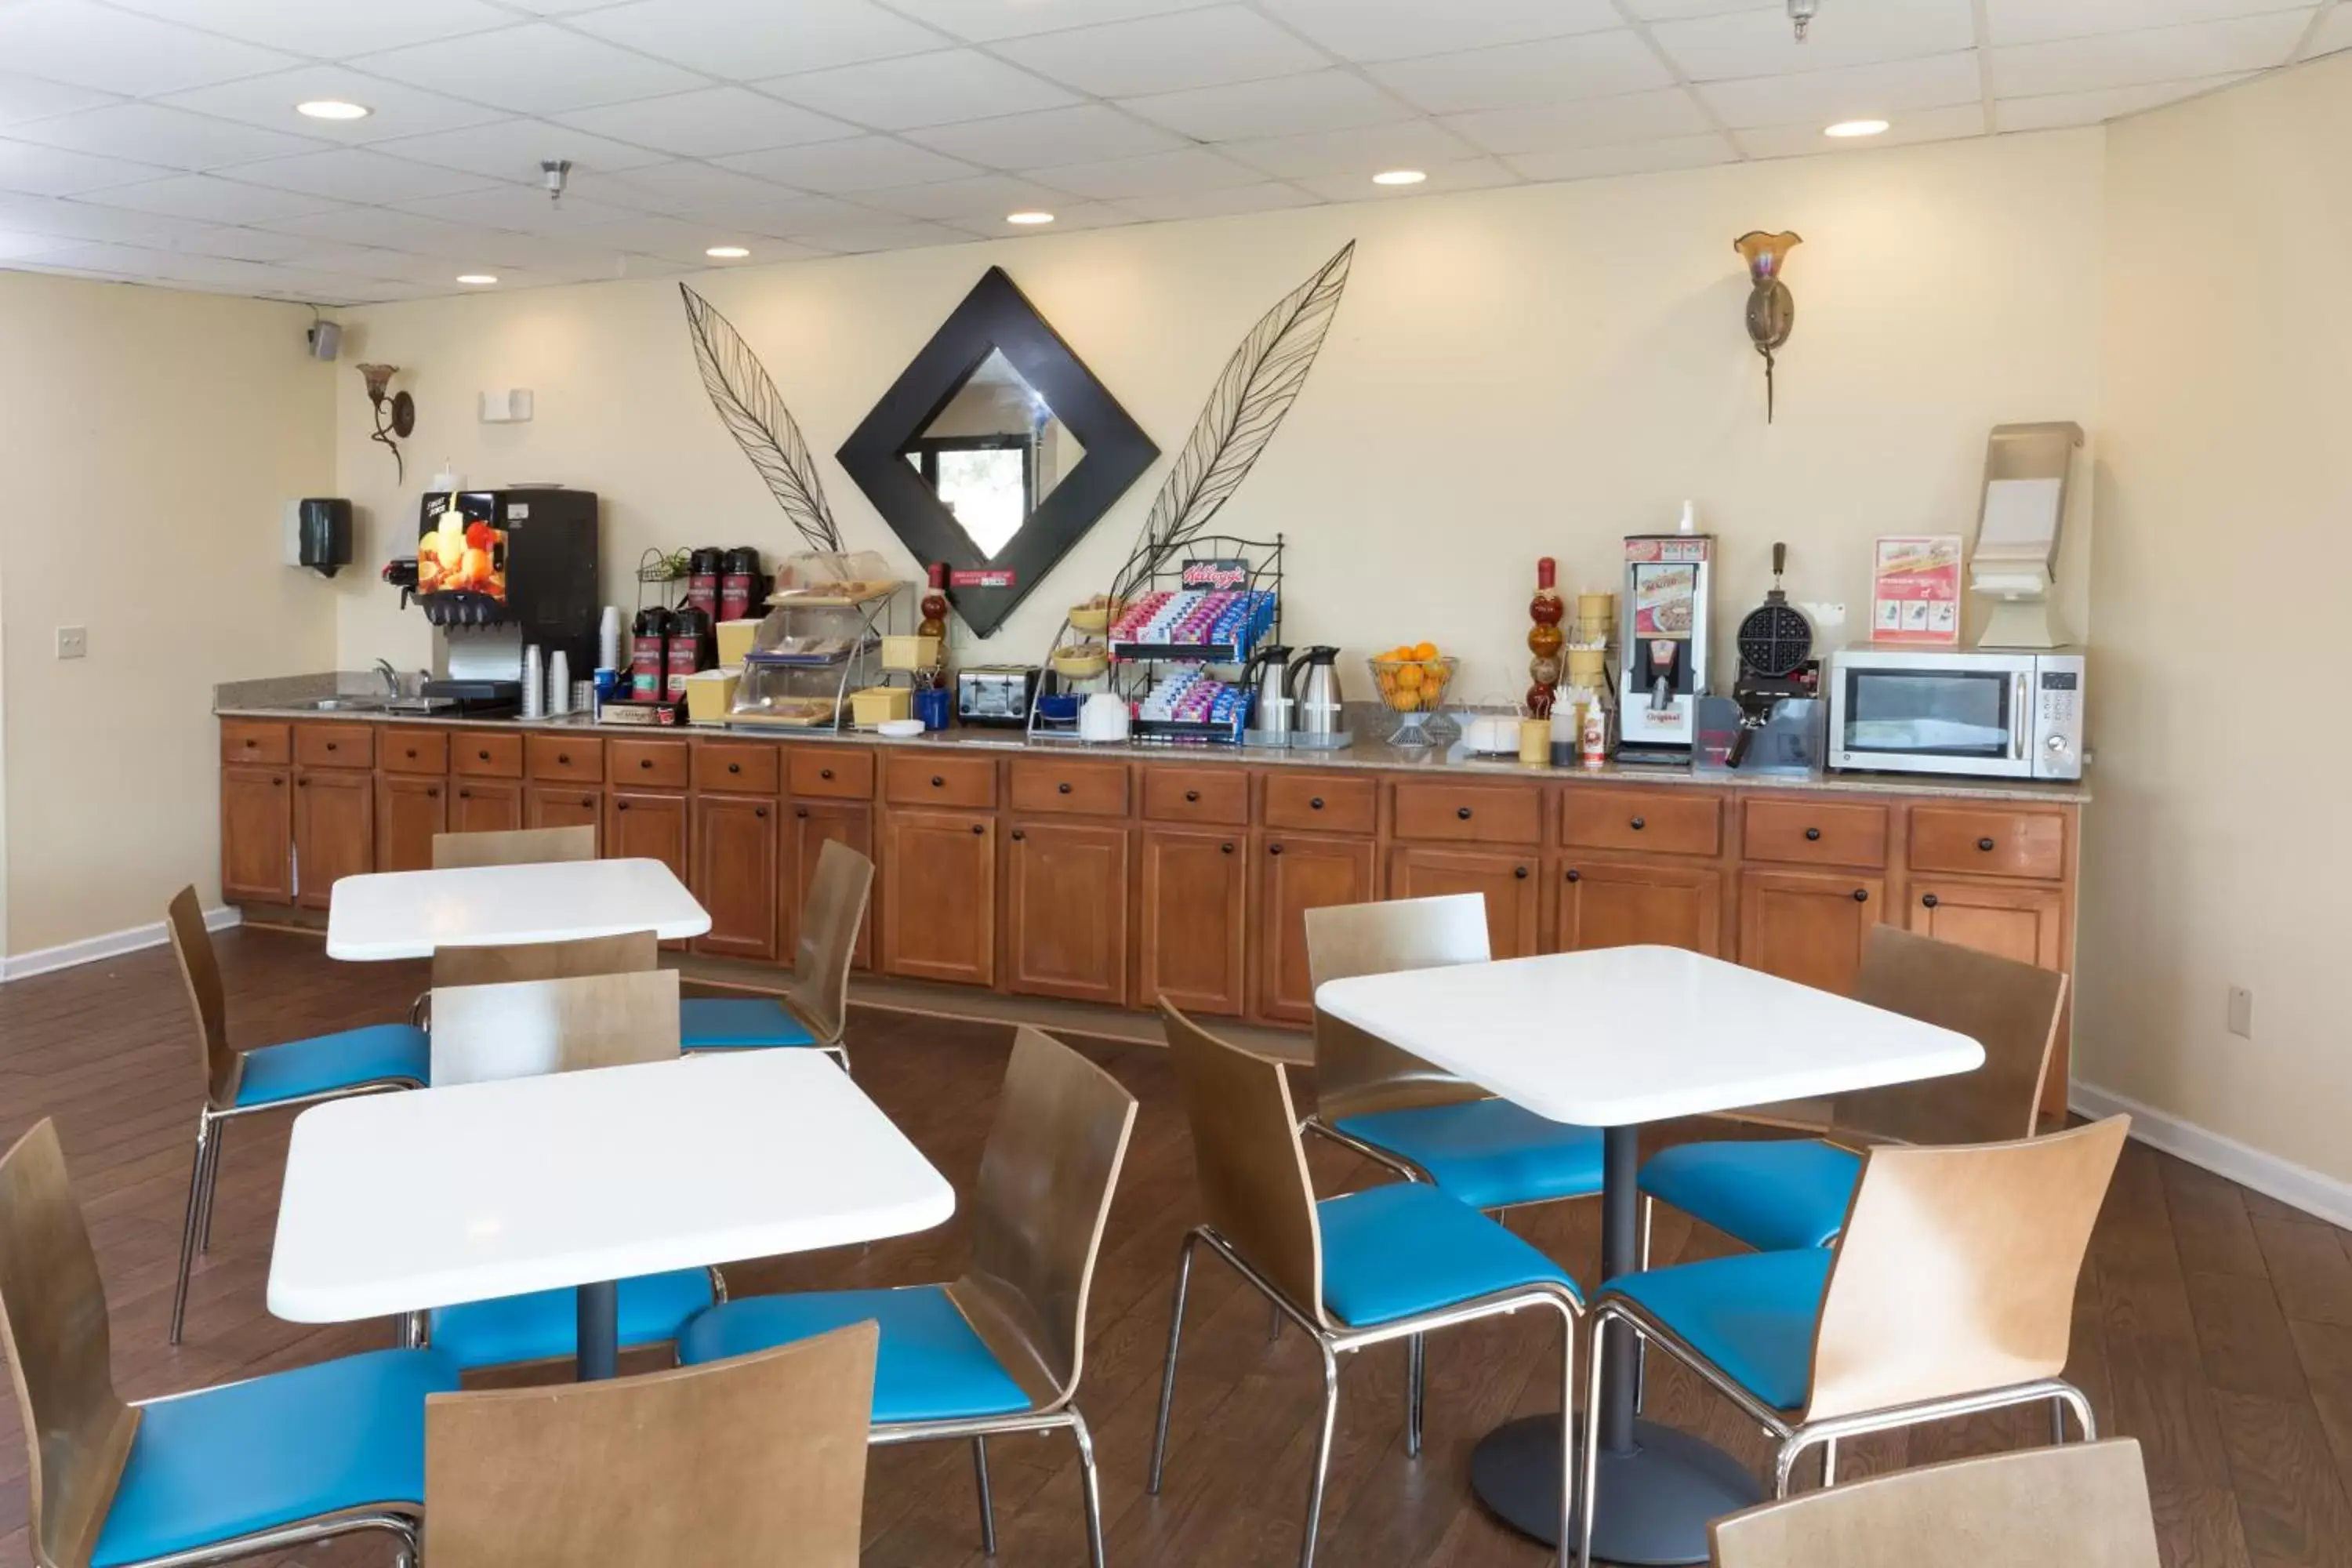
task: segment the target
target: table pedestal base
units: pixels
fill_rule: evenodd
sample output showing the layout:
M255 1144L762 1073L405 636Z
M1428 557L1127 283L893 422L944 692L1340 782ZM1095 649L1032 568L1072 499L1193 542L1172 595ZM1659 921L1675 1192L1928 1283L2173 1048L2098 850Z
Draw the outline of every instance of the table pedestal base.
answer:
M1706 1522L1762 1501L1762 1489L1747 1468L1727 1453L1688 1434L1637 1418L1631 1449L1602 1451L1599 1461L1593 1551L1596 1559L1622 1564L1674 1565L1707 1562ZM1498 1426L1478 1444L1472 1460L1472 1489L1486 1505L1511 1527L1549 1545L1557 1545L1560 1459L1559 1418L1549 1415L1525 1418Z
M580 1382L609 1380L617 1376L618 1334L616 1282L608 1281L578 1286L576 1295L576 1377Z

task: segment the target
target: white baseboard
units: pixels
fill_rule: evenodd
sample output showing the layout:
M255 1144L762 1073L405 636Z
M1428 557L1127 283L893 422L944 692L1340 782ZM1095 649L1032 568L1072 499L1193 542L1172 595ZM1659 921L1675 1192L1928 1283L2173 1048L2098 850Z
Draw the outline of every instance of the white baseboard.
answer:
M0 958L0 982L14 981L114 957L163 944L167 939L166 924L161 921L55 946ZM207 930L215 931L242 923L241 910L225 906L205 910L205 921Z
M2078 1081L2070 1085L2070 1107L2094 1119L2121 1112L2132 1116L2131 1135L2164 1152L2341 1227L2352 1228L2352 1184L2294 1163L2114 1092Z

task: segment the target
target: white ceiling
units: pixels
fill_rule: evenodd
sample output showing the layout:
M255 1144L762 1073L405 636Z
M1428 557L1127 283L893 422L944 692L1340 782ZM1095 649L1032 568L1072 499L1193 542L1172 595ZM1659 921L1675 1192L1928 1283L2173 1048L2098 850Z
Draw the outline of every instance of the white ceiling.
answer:
M1045 207L1065 230L2095 123L2352 44L2352 0L1823 0L1809 42L1798 45L1777 0L0 0L0 266L334 304L460 292L458 272L497 272L501 288L704 268L706 247L740 243L756 263L1010 235L1008 212ZM1865 115L1892 121L1888 134L1860 143L1824 140L1825 122ZM350 99L375 112L340 125L298 117L295 102ZM572 162L570 193L554 205L536 184L543 158ZM1425 184L1390 191L1368 176L1399 165L1426 170Z

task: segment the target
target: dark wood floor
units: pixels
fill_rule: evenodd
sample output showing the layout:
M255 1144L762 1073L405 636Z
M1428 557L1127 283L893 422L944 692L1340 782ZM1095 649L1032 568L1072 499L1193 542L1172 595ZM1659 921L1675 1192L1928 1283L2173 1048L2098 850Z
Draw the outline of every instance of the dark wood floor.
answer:
M2127 1152L2082 1283L2072 1375L2090 1393L2104 1426L2145 1445L2168 1564L2352 1568L2352 1237L2136 1143ZM196 1273L184 1345L163 1343L199 1083L186 1004L169 959L161 950L0 988L0 1140L56 1116L111 1298L117 1380L127 1397L147 1397L391 1342L388 1322L311 1329L274 1321L262 1303L286 1123L239 1124L227 1149L212 1255ZM1125 1565L1277 1564L1295 1560L1319 1380L1301 1335L1269 1343L1264 1306L1212 1262L1197 1277L1165 1493L1142 1490L1176 1240L1193 1215L1189 1151L1166 1059L1154 1047L1088 1047L1141 1098L1143 1110L1101 1263L1080 1403L1097 1433L1112 1562ZM1474 1440L1506 1416L1547 1409L1558 1377L1553 1331L1531 1319L1468 1327L1432 1342L1428 1445L1418 1461L1404 1457L1401 1434L1402 1347L1375 1351L1346 1367L1322 1560L1331 1564L1536 1564L1545 1554L1492 1522L1468 1495L1465 1467ZM1003 1028L861 1012L852 1036L861 1082L961 1189L973 1179L1009 1037ZM234 1036L247 1046L399 1016L421 983L421 965L335 964L303 937L239 931L221 938ZM878 1449L868 1479L866 1563L942 1567L981 1563L964 1447ZM1084 1562L1074 1460L1066 1441L1021 1437L992 1445L1004 1568ZM736 1292L950 1278L961 1264L961 1224L859 1250L730 1268ZM2041 1440L2037 1412L1851 1446L1848 1474ZM1762 1459L1762 1441L1671 1369L1654 1379L1652 1412ZM1521 1230L1589 1282L1597 1260L1597 1214L1588 1203L1518 1216ZM0 1418L0 1568L25 1563L25 1453L12 1406ZM1717 1251L1721 1240L1661 1216L1661 1261ZM1318 1184L1339 1191L1367 1173L1328 1148L1316 1154ZM381 1550L344 1545L286 1562L383 1562Z

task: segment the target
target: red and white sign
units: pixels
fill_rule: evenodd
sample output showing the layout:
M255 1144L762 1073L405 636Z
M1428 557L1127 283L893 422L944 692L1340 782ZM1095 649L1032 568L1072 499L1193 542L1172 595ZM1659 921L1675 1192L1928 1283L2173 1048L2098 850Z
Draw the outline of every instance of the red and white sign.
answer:
M1878 643L1915 646L1956 646L1959 639L1962 542L1958 535L1937 536L1886 536L1875 541L1872 640Z
M1008 589L1015 585L1016 574L1013 570L999 568L982 569L954 569L949 573L949 585L953 588L965 589L992 588Z

